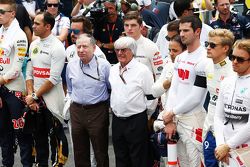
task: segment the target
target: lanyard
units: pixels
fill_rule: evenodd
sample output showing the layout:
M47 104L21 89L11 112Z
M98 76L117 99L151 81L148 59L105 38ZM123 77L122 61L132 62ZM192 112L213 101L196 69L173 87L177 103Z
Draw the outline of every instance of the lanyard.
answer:
M107 24L107 28L109 35L109 42L112 43L113 43L113 36L115 28L115 24L112 25L112 28L110 32L110 26L109 25L111 24Z
M83 69L83 63L80 59L80 67L83 74L95 80L96 80L100 81L100 77L99 68L98 69L99 64L96 55L95 58L97 66L97 73L98 77L97 78L91 75L84 72Z

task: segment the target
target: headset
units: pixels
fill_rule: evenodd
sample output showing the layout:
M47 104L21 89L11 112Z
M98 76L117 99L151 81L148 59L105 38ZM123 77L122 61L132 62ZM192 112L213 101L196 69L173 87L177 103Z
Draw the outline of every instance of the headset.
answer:
M58 10L59 11L64 8L64 6L62 2L59 1L61 0L58 0L58 5L59 3ZM43 9L44 11L47 10L47 6L48 2L47 1L49 0L45 0L43 4Z

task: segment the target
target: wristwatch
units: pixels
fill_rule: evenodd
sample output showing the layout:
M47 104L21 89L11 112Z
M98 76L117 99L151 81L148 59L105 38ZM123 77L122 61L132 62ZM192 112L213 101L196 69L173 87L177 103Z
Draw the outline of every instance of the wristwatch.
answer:
M34 100L38 100L38 98L36 94L37 93L32 93L32 97Z

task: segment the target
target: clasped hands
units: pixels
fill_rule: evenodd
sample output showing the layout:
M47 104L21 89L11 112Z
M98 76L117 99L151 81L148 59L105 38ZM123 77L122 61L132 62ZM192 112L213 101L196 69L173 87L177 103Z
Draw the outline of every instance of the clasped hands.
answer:
M225 163L228 165L229 165L229 161L230 153L229 155L230 147L226 144L222 144L218 146L217 146L215 150L215 155L216 159Z
M25 101L29 107L31 109L35 111L38 111L39 110L39 106L35 101L32 96L33 95L28 95L25 97Z
M176 131L176 123L173 122L173 119L175 115L173 112L174 111L168 111L163 114L163 119L165 126L164 130L167 135L167 138L171 140L173 135L175 135Z

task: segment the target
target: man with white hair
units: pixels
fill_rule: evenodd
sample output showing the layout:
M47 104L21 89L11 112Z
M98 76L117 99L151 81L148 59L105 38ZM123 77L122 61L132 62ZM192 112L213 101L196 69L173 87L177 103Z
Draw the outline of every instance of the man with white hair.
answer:
M113 144L116 160L116 166L119 167L129 166L144 167L148 166L148 138L147 117L146 108L147 110L146 97L149 101L152 96L152 87L154 80L151 71L143 64L139 62L134 58L137 49L136 42L132 37L120 37L114 44L116 54L119 62L112 67L111 67L109 80L112 88L110 104L113 112L112 133Z

